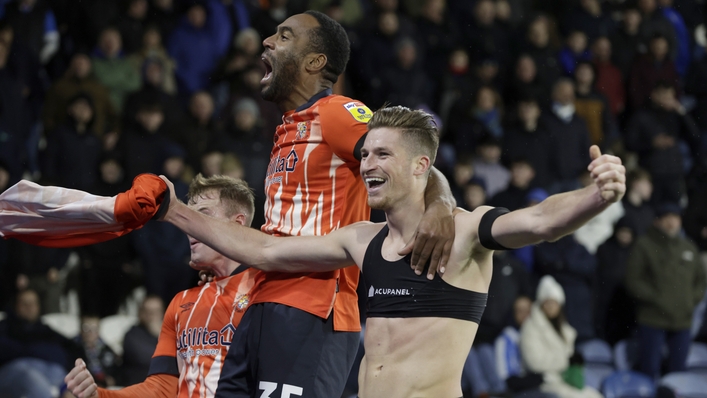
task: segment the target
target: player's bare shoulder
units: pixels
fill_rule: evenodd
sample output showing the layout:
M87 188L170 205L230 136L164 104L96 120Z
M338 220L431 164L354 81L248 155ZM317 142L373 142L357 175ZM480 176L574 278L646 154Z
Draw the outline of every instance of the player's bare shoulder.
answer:
M358 244L362 244L367 247L370 242L375 236L385 225L385 223L375 223L368 221L362 221L350 225L344 228L352 231L347 235Z
M491 206L480 206L472 211L469 211L462 208L456 208L453 213L455 224L455 228L456 236L455 241L460 241L467 245L471 244L470 246L470 251L475 252L483 249L480 243L478 232L481 220L484 214L493 209Z
M373 239L381 230L385 225L385 223L375 223L368 221L361 221L347 226L337 231L337 233L341 232L343 233L339 238L342 245L358 265L361 266L367 247Z

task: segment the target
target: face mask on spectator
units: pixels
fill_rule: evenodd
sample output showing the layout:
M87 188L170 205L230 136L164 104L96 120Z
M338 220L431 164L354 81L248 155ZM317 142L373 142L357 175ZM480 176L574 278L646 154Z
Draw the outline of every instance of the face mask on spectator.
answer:
M571 121L573 116L575 112L575 108L574 104L570 104L564 105L557 103L553 103L552 108L553 113L559 117L563 122L568 123Z

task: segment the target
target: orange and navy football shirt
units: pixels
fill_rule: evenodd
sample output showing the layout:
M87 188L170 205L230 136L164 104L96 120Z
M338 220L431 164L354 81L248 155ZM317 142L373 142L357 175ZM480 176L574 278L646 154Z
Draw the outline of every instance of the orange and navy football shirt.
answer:
M217 278L201 287L197 287L178 293L167 308L157 346L152 358L149 374L171 374L179 377L178 398L204 398L213 397L216 391L223 361L226 355L234 333L245 311L252 300L250 295L256 273L256 269L244 268L227 277Z
M372 113L363 103L340 95L332 95L330 90L324 90L298 109L284 113L282 124L277 127L265 182L266 197L264 233L288 236L301 235L305 236L324 235L349 224L370 219L370 209L367 204L367 193L360 174L360 157L357 153ZM360 270L354 266L330 272L292 274L275 272L259 273L256 277L256 293L253 303L271 302L292 306L325 319L334 311L334 329L340 331L360 331L360 326L356 290Z

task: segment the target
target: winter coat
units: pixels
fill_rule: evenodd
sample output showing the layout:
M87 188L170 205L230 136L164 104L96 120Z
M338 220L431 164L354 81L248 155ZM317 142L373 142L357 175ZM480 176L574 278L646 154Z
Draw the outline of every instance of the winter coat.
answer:
M562 336L558 334L540 308L539 304L534 304L530 315L521 328L520 346L524 364L529 371L543 374L544 382L541 387L541 391L555 394L561 398L589 398L602 397L597 391L589 387L579 390L563 382L562 372L569 367L569 359L574 352L574 344L576 336L575 330L566 322L561 326Z
M630 295L637 300L637 322L643 325L673 331L690 329L694 309L703 296L707 283L704 269L700 262L697 247L682 236L668 237L653 225L644 236L639 237L629 257L626 275L626 286Z
M543 374L546 384L563 383L561 373L569 367L569 360L574 352L574 343L577 335L575 329L565 322L561 327L562 337L558 334L540 307L539 302L532 306L530 315L521 328L520 348L524 364L529 371Z

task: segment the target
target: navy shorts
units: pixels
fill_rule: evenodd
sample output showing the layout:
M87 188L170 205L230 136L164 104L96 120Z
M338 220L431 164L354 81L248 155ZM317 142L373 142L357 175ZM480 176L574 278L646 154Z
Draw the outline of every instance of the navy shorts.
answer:
M291 398L295 397L322 398L340 397L342 393L358 349L360 334L356 332L338 332L333 330L333 318L323 319L296 308L274 303L260 303L251 306L244 315L235 333L223 365L216 394L217 398L249 397L266 398Z

